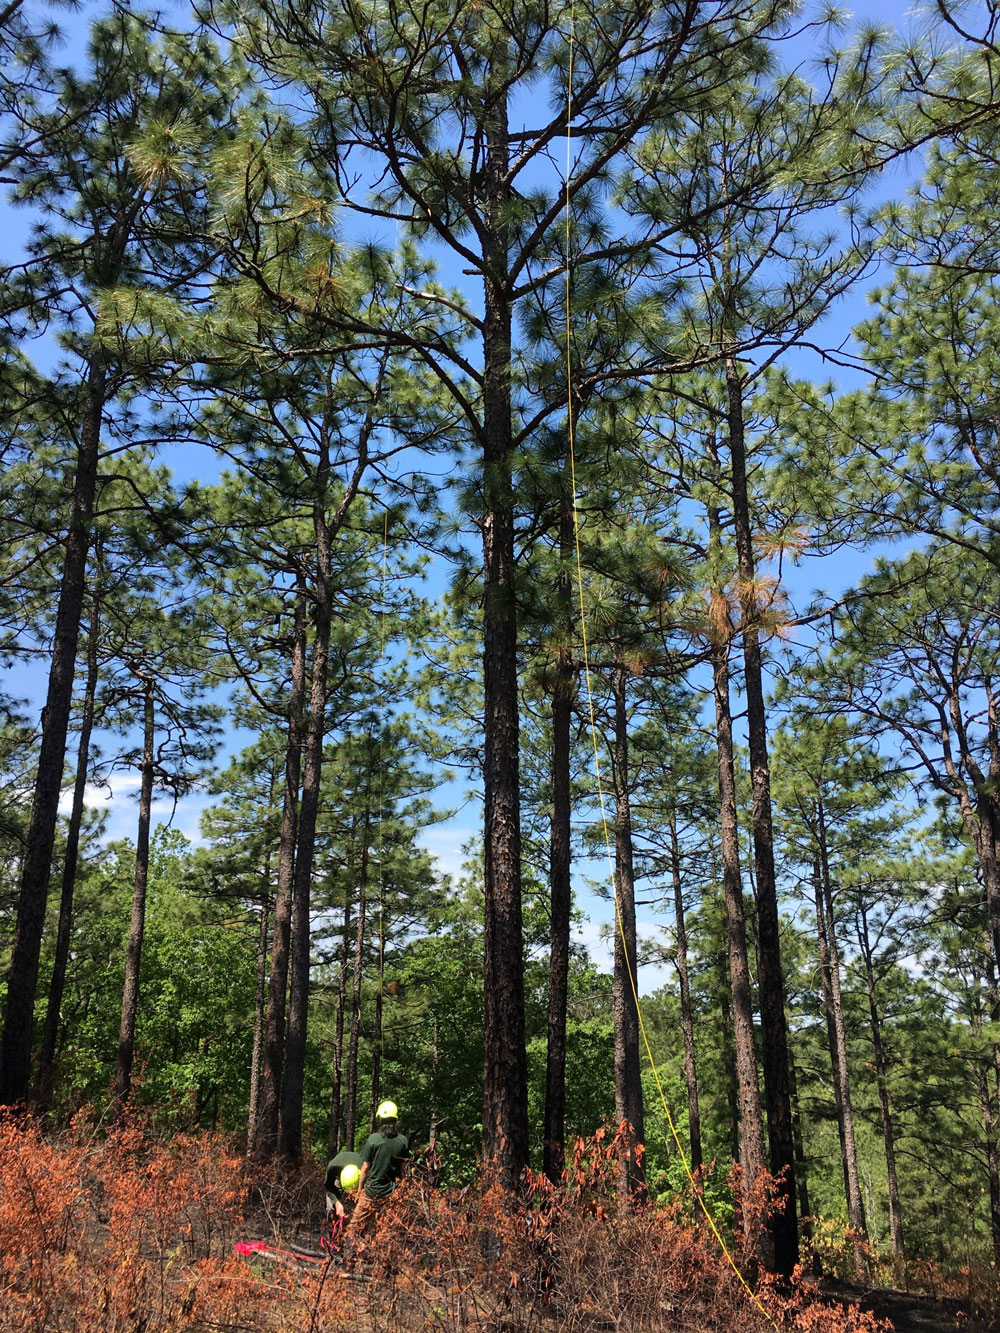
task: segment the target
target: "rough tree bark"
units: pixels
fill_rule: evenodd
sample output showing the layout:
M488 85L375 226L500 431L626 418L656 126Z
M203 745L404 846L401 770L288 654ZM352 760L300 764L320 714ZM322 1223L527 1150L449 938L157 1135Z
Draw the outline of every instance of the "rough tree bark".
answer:
M722 1051L729 1124L729 1149L732 1162L741 1162L740 1125L739 1099L731 999L732 989L728 955L728 950L725 946L717 955L717 964L719 980L720 1014L722 1033Z
M623 1197L644 1195L646 1186L644 1151L644 1112L641 1077L639 1014L636 1001L638 982L632 831L629 783L628 722L626 703L627 669L620 663L615 665L613 677L614 709L614 729L613 770L616 805L615 842L615 888L616 906L613 997L615 1038L615 1110L617 1123L627 1122L631 1137L629 1151L623 1162L621 1193Z
M681 1022L684 1047L684 1067L688 1101L690 1156L691 1173L696 1173L703 1163L693 1014L692 1010L687 953L687 941L683 897L680 849L677 828L676 812L671 809L669 820L671 875L674 901L676 943L675 963L677 968L681 1005Z
M358 907L353 965L352 997L348 1055L345 1141L347 1145L354 1145L357 1119L358 1052L359 1044L364 945L367 919L367 890L370 825L370 793L366 787L359 861Z
M990 759L988 772L984 772L972 749L958 688L949 688L946 701L947 721L942 711L942 734L944 765L953 792L958 800L964 826L977 852L982 873L994 966L1000 970L1000 793L1000 707L991 684L988 680L983 687L987 702L987 745ZM953 743L958 744L958 760L953 753Z
M81 711L81 725L72 802L64 858L56 943L33 1100L41 1112L46 1113L51 1106L61 1010L71 943L74 893L87 780L98 677L98 650L100 631L100 603L101 595L100 562L99 556L96 562L97 572L92 597L92 611L87 643L87 671Z
M758 928L758 985L763 1043L763 1065L771 1173L777 1178L776 1211L771 1224L777 1272L789 1279L799 1258L794 1169L794 1147L788 1067L788 1046L774 859L767 732L750 511L747 482L742 383L735 356L726 356L727 411L734 526L738 570L751 775L754 858Z
M571 905L571 834L570 745L571 714L575 677L568 643L559 643L556 655L556 672L552 695L552 771L553 799L550 830L550 942L543 1169L553 1183L559 1181L564 1165L566 1036ZM568 560L572 544L573 512L564 500L560 516L560 569L556 588L557 618L565 630L571 622L571 596Z
M384 913L384 887L381 877L380 865L378 931L377 981L375 999L374 1028L372 1046L372 1068L370 1110L369 1120L373 1131L376 1120L376 1111L381 1099L381 1080L384 1038L383 1028L384 1016L385 948L386 943Z
M41 941L43 932L73 690L78 639L84 599L85 578L97 481L100 436L107 391L107 369L103 353L98 348L90 356L76 464L70 523L66 538L46 703L42 715L41 742L17 906L17 917L8 978L2 1042L0 1046L0 1104L13 1104L26 1100L29 1090L34 1010Z
M895 1155L895 1143L888 1083L888 1062L882 1034L882 1020L878 1008L873 957L866 912L862 906L858 922L858 941L865 967L866 984L879 1099L881 1123L886 1164L890 1221L890 1237L894 1282L901 1287L907 1279L902 1214Z
M712 663L720 811L720 834L726 926L728 969L732 1000L732 1025L739 1134L739 1160L744 1178L752 1189L766 1169L765 1139L760 1102L754 1032L752 999L740 865L738 812L730 692L728 614L725 623L711 626L710 659ZM722 520L717 508L708 508L710 552L718 560ZM723 589L714 586L709 593L718 608L726 604Z
M978 1078L980 1101L983 1118L984 1142L990 1198L991 1237L995 1263L1000 1269L1000 1154L997 1142L997 1120L995 1099L989 1085L992 1061L984 1059L978 1062Z
M284 1072L281 1089L281 1152L289 1159L298 1160L302 1150L302 1106L307 1027L310 959L311 881L320 790L327 697L327 666L332 615L328 577L316 579L322 590L316 592L309 712L304 749L302 789L292 891L293 904L290 979Z
M720 801L720 822L729 976L732 999L732 1023L739 1125L739 1161L745 1179L752 1188L767 1167L763 1122L760 1105L749 965L739 859L739 838L733 743L729 696L728 647L724 642L712 644L713 690L715 702Z
M266 825L268 832L261 875L261 902L257 949L257 977L255 993L253 1044L252 1048L248 1108L247 1143L251 1142L259 1112L261 1069L266 1019L268 948L271 902L271 872L273 848L269 830L273 814L276 782L276 774L273 766L270 775Z
M509 142L506 34L499 31L488 77L484 118L485 160L482 176L484 289L482 394L483 496L484 829L485 854L483 1158L497 1163L503 1185L513 1190L528 1162L527 1086L524 1001L519 782L519 725L517 691L517 628L514 583L514 516L512 479L511 326L512 289L509 274Z
M808 1178L800 1108L798 1098L796 1068L794 1058L790 1052L789 1074L793 1113L793 1124L796 1160L796 1180L798 1195L799 1215L802 1225L802 1238L811 1246L814 1234L808 1186Z
M253 1043L251 1062L248 1115L248 1144L256 1125L259 1109L261 1070L261 1061L264 1039L266 1011L268 949L270 910L270 845L265 860L263 893L261 902L257 950L258 964L255 997L255 1013Z
M284 1072L281 1089L281 1151L287 1159L297 1162L301 1158L304 1081L310 976L311 890L320 797L327 707L329 694L328 669L333 613L333 542L345 522L369 463L369 440L375 424L375 408L370 406L357 438L357 454L349 480L332 515L327 512L332 471L331 451L339 426L332 411L323 421L316 445L317 454L312 484L312 522L315 556L312 598L313 641L308 716L304 746L302 785L292 889L293 900L291 966ZM375 389L376 405L385 365L384 358Z
M143 746L133 894L122 1003L114 1095L116 1118L122 1115L130 1093L134 1054L135 1031L138 1008L142 948L143 943L149 858L151 809L154 773L155 707L155 683L148 675L143 681Z
M349 884L345 903L341 950L341 960L338 981L333 1060L330 1120L328 1138L328 1150L331 1157L341 1150L342 1106L343 1049L348 967L352 918L352 904ZM352 844L348 860L349 867L353 867L353 831Z
M835 1098L849 1225L855 1237L855 1267L858 1278L863 1280L868 1276L869 1266L864 1244L868 1236L859 1176L841 991L839 961L826 840L825 813L821 802L816 802L814 811L818 856L815 872L815 885L818 938Z
M304 590L300 576L296 593L290 680L283 798L273 924L273 930L265 1034L265 1055L260 1089L259 1112L249 1146L252 1155L262 1160L272 1158L278 1146L279 1114L284 1059L285 1021L293 881L301 765L301 719L305 694L306 662Z

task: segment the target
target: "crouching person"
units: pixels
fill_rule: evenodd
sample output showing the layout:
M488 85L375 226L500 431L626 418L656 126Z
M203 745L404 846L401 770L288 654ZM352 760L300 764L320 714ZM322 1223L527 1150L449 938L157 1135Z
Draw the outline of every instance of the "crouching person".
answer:
M361 1155L350 1150L339 1153L328 1164L325 1181L326 1216L330 1237L335 1240L339 1237L348 1220L350 1210L353 1206L360 1179Z

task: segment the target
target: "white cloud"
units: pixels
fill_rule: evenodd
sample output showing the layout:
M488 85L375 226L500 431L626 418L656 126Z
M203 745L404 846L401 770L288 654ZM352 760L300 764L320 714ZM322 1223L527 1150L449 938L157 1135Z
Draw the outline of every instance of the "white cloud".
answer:
M104 841L111 842L124 838L135 839L138 818L137 797L142 782L139 773L114 773L104 785L86 784L84 797L85 809L105 811L107 815L104 837ZM154 798L151 809L151 821L154 831L157 825L169 823L196 845L203 843L199 826L200 816L209 799L206 793L196 792L181 799L176 803L169 797ZM59 813L68 817L72 807L73 789L68 787L60 793Z
M139 774L115 774L106 785L86 784L84 792L84 803L86 809L102 809L130 794L138 791L140 784ZM58 808L60 814L67 815L71 812L73 797L73 787L62 789Z
M437 874L442 877L447 876L457 878L461 876L467 855L463 850L470 840L476 836L478 831L466 826L452 826L444 824L427 827L417 839L418 843L433 859Z

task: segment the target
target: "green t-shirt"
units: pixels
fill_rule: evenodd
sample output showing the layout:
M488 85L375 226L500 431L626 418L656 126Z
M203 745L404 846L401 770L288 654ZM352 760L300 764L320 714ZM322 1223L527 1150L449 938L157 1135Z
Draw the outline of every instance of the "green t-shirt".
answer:
M374 1132L367 1140L362 1151L362 1161L369 1163L369 1170L365 1182L365 1193L375 1198L388 1196L392 1191L402 1173L404 1162L409 1156L408 1139L398 1132L389 1138L380 1132Z

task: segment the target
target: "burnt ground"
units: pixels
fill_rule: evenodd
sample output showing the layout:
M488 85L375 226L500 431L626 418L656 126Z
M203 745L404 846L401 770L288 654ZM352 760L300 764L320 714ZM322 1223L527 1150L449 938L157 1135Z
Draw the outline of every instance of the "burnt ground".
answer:
M820 1285L821 1291L839 1301L872 1311L877 1317L890 1320L898 1333L998 1333L998 1324L970 1308L969 1303L890 1289L874 1289L832 1280L823 1280Z

